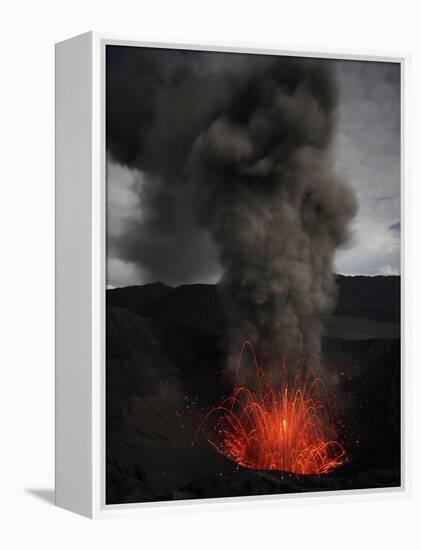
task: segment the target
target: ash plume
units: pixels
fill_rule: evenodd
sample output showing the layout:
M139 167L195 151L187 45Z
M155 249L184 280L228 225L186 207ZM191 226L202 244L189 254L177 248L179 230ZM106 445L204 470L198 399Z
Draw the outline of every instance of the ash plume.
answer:
M220 283L228 316L230 351L236 354L244 339L251 339L259 351L280 351L288 356L319 352L323 316L333 308L335 301L333 261L336 248L347 240L349 223L356 212L356 199L346 184L338 179L332 168L331 149L335 123L336 89L328 61L267 56L175 52L154 50L143 50L132 55L121 70L109 69L107 79L107 147L112 160L142 171L147 183L138 190L142 212L139 220L132 221L122 239L116 244L123 258L137 263L153 277L163 270L197 273L207 265L200 258L217 254L222 273ZM183 262L174 261L179 253Z

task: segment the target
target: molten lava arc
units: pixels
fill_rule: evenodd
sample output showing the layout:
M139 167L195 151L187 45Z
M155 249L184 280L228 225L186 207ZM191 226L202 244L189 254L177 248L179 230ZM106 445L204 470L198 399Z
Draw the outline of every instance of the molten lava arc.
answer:
M328 395L322 380L315 376L314 370L306 360L300 360L295 376L290 383L285 361L281 361L280 380L275 386L272 376L259 365L251 342L247 341L243 345L238 364L239 369L245 349L250 350L256 371L256 389L251 389L245 385L235 385L231 394L209 412L199 425L199 431L208 430L208 440L218 452L240 465L252 469L285 471L297 474L326 474L346 462L346 453L341 444L335 440L336 434L326 406L321 399L328 401Z

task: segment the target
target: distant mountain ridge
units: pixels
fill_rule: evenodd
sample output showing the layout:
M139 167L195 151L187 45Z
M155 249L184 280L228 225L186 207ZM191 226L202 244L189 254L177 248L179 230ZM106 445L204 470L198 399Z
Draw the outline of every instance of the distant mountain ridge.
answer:
M107 306L116 307L123 307L139 315L143 315L146 309L152 304L174 289L173 287L160 282L138 285L118 288L108 289L106 295Z
M347 276L337 275L336 280L338 291L338 299L335 311L335 315L340 316L345 316L360 317L381 322L396 323L400 323L400 310L401 306L400 293L400 276Z
M138 315L168 322L197 328L213 334L221 334L225 332L227 321L221 297L217 285L203 284L191 284L172 287L160 282L148 284L107 290L107 307L122 307ZM335 315L341 317L356 317L384 323L399 323L400 315L400 276L376 276L372 277L356 276L338 276L336 279L338 291L338 298Z

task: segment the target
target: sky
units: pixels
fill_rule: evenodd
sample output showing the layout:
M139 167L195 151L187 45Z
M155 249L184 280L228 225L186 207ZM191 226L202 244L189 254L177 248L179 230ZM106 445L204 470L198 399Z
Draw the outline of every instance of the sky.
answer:
M347 244L337 250L335 258L335 272L347 275L399 274L400 270L400 66L391 63L329 60L338 85L338 100L332 153L335 172L355 191L359 210L351 225L351 237ZM107 156L107 286L112 287L150 282L150 276L140 260L134 261L128 249L136 246L147 254L148 249L156 249L162 264L162 271L158 263L154 271L154 279L173 284L196 282L214 283L220 275L217 252L207 232L189 229L187 239L186 224L177 232L168 224L168 238L164 244L162 232L154 240L142 235L144 208L141 203L148 204L148 188L153 187L154 181L143 169L141 151L138 161L116 162L111 154ZM233 56L201 53L199 58L194 56L189 61L200 74L222 74L233 66ZM108 70L111 74L122 60L109 55ZM119 88L107 87L107 101L111 104ZM235 64L235 70L240 72L247 62L242 55ZM177 63L177 55L168 55L164 61L170 67ZM133 84L133 102L143 93ZM184 217L189 217L188 206L180 204ZM120 117L119 109L110 109L111 116ZM164 149L158 162L165 163L166 154ZM129 110L121 113L121 117L131 119ZM145 256L145 264L157 261L153 258ZM179 268L171 275L175 263ZM132 84L128 77L126 87ZM125 246L126 241L131 243L130 247ZM168 124L172 122L170 112Z

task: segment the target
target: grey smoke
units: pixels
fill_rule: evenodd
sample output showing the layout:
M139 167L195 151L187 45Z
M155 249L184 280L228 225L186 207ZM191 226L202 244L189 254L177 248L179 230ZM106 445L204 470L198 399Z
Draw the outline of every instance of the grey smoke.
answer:
M188 282L191 260L206 249L212 266L216 253L222 270L221 286L229 320L231 348L236 352L244 339L252 339L260 351L275 348L288 355L296 355L302 338L303 351L319 353L323 315L331 310L335 301L333 262L335 250L348 239L348 224L356 212L356 199L348 187L334 173L331 150L335 126L336 86L328 61L274 57L229 55L231 72L215 71L207 60L216 54L195 54L143 50L131 56L122 68L115 70L110 60L107 83L107 148L113 160L141 171L147 183L137 189L143 215L129 226L117 244L123 259L139 264L153 280L154 272L167 272Z
M109 248L118 249L120 259L140 267L143 282L162 280L171 284L187 283L213 277L217 263L217 250L208 233L197 226L195 216L195 206L182 183L184 178L184 167L195 139L229 100L234 81L241 79L236 74L240 67L247 71L248 56L230 56L232 66L238 67L226 77L219 71L213 71L212 66L220 67L225 57L220 54L206 54L169 50L112 47L107 49L107 149L112 160L141 172L144 185L137 184L134 189L138 197L139 217L131 216L123 236L109 241Z

